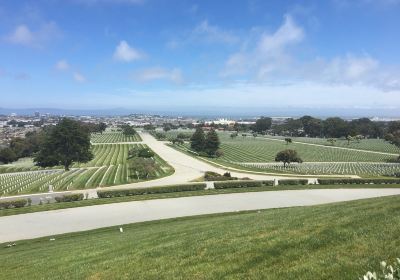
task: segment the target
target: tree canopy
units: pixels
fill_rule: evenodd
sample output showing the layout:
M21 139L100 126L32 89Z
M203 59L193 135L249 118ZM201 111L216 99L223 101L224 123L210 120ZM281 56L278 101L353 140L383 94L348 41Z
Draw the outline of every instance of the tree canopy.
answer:
M291 163L292 162L296 162L301 163L303 162L301 158L298 156L297 151L289 149L288 149L286 150L285 150L278 152L275 158L275 161L278 162L283 162L285 167Z
M220 145L219 137L214 129L212 129L207 133L206 137L204 151L210 156L214 156L218 150Z
M199 152L203 151L205 146L205 135L203 130L201 127L197 127L196 130L190 139L191 147L194 151Z
M69 167L75 162L80 162L84 163L89 161L94 157L91 151L90 134L89 130L76 121L66 118L64 118L54 127L46 131L43 142L41 144L38 152L34 157L34 162L39 166L44 167L48 167L60 165L64 166L65 170L69 170Z
M270 129L272 124L272 119L270 118L264 117L260 117L256 122L253 127L253 131L260 133L262 133Z

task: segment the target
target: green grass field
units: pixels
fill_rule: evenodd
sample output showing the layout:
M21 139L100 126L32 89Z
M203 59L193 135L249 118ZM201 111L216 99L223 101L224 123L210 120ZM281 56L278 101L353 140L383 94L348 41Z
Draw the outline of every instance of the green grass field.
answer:
M140 136L136 134L132 136L126 136L121 132L116 131L110 132L112 131L107 131L101 134L99 133L93 133L91 136L91 142L94 143L111 143L130 142L137 142L142 140Z
M260 279L358 279L368 270L378 270L380 260L387 260L393 263L394 258L400 256L400 241L397 230L400 226L400 196L395 196L318 206L278 209L183 218L134 224L123 226L125 233L119 233L118 226L85 232L56 236L54 241L44 238L17 242L16 246L9 248L0 245L1 279Z
M351 141L349 144L348 141L344 139L337 139L333 146L353 149L374 151L381 152L389 153L400 154L400 149L397 147L382 139L365 139L358 141ZM333 145L326 140L328 139L320 138L298 137L291 137L293 141L297 142L317 144L327 146L331 146ZM264 136L267 138L278 139L282 140L287 137L275 136Z
M310 175L348 175L371 176L392 176L400 172L400 163L387 163L396 159L398 155L390 155L377 153L373 151L375 146L375 150L386 149L390 146L396 147L381 140L363 140L359 143L368 143L369 149L348 150L331 148L325 145L317 146L307 145L299 143L293 143L288 145L283 141L278 141L275 139L269 139L261 136L255 137L249 135L245 137L240 135L232 140L229 132L219 132L221 144L221 148L224 154L222 157L215 159L207 159L224 166L260 172L297 174ZM305 163L301 164L294 164L284 169L283 164L274 162L276 153L285 149L292 149L296 150ZM190 144L186 143L185 148L190 150Z
M280 151L286 149L295 149L305 162L384 162L391 159L395 159L396 156L372 153L358 150L347 150L337 149L321 146L315 146L293 143L288 145L283 141L277 141L259 137L255 138L251 136L244 137L239 136L235 139L231 139L227 133L220 133L221 147L224 153L222 160L234 162L273 162L276 154Z
M102 187L138 182L139 180L132 178L127 164L128 150L137 145L146 146L142 144L99 144L92 147L94 155L94 159L86 164L74 164L71 170L66 172L62 170L41 170L33 172L20 173L10 173L0 174L0 195L10 195L40 192L47 192L49 188L49 184L53 186L53 190L69 190ZM153 179L163 177L173 173L173 169L163 160L159 156L155 156L157 167L155 171L148 179ZM32 168L37 170L37 167Z

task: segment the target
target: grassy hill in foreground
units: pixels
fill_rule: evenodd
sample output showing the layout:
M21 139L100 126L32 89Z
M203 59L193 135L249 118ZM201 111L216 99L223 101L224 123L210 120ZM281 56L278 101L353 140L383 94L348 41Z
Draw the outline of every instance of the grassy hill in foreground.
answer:
M186 218L134 224L124 226L124 233L120 233L117 227L57 236L55 241L51 241L47 238L17 242L17 246L10 248L0 247L0 261L1 278L10 279L208 279L357 279L368 270L377 270L381 260L392 260L400 255L400 240L397 235L400 224L400 196L395 196L310 207L301 207Z

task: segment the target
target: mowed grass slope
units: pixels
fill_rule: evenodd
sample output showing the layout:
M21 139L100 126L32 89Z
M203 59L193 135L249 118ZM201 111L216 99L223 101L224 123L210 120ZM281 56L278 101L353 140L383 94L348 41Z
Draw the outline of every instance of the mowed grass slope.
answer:
M400 154L400 149L394 145L383 139L363 139L359 141L350 141L350 143L344 139L337 139L333 146L354 149L373 151L389 153ZM321 138L299 137L291 137L293 141L298 142L315 144L327 146L332 146L332 144L326 140L329 138ZM279 136L265 136L266 138L279 139L283 140L287 137Z
M129 142L135 142L142 141L142 140L139 134L131 135L128 136L119 131L115 132L105 131L107 132L101 133L103 134L97 133L92 133L91 138L91 142L94 143L110 143Z
M108 228L86 232L57 236L55 241L51 241L47 238L19 242L12 248L0 247L0 261L1 277L5 279L223 279L357 279L367 271L379 269L379 261L384 260L392 261L400 255L400 240L397 235L400 224L400 196L362 200L319 206L290 208L176 219L128 225L123 226L125 233L120 233L117 227Z
M259 137L255 138L251 136L244 137L240 136L234 139L230 139L225 132L220 134L221 142L221 148L224 153L222 160L234 162L273 162L277 153L280 151L287 149L295 149L305 162L384 162L390 159L394 159L397 157L383 154L371 153L366 151L356 150L348 150L338 149L322 146L314 146L295 143L287 145L284 141L280 141Z

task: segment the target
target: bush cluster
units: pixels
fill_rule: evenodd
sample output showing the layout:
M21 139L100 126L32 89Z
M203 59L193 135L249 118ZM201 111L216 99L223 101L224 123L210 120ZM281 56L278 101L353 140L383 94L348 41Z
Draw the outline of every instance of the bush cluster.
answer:
M308 180L306 179L282 179L280 180L279 181L279 185L306 185L308 184Z
M318 179L318 183L322 185L334 185L353 184L400 184L400 178L398 179L375 179L354 178L350 179Z
M207 181L223 181L236 180L239 178L235 177L232 177L230 173L228 172L227 172L222 175L215 172L210 171L206 171L204 176L204 180Z
M190 191L203 190L207 187L205 183L194 183L192 184L178 185L174 185L162 187L137 188L130 189L112 190L102 190L97 192L99 198L108 198L139 195L149 194L166 193L177 192Z
M83 200L84 196L83 194L69 194L59 197L55 197L56 202L70 202Z
M27 199L18 199L14 200L0 201L0 209L18 208L21 208L29 204L29 200Z
M274 182L272 181L261 181L251 180L247 180L245 181L239 181L215 182L214 185L215 189L238 188L255 187L273 186Z

